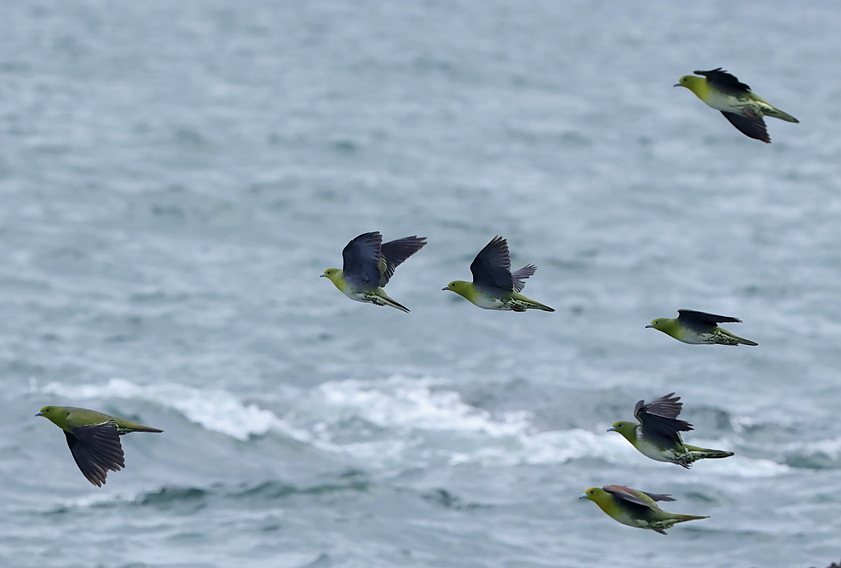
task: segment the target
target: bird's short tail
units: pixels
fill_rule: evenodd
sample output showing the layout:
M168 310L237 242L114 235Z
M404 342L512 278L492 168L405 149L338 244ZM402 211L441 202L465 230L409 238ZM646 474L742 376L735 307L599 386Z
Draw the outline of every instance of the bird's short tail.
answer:
M398 309L409 314L410 310L401 304L395 301L388 296L383 292L380 293L372 296L371 300L375 305L386 306L390 306L394 308Z
M764 109L764 114L781 120L793 123L799 123L799 120L785 112L780 110L775 107L771 107L768 109Z
M549 312L554 312L555 310L553 308L530 299L523 296L518 296L520 297L516 298L517 302L512 302L512 306L511 306L514 311L523 311L526 309L536 309ZM523 308L521 310L517 310L517 307Z
M532 308L541 310L543 311L552 312L556 311L554 309L548 306L532 301Z
M756 342L737 336L730 332L721 328L718 328L718 331L722 332L725 337L718 336L725 341L721 342L728 345L739 345L739 344L751 346L759 346Z
M657 532L665 535L667 534L665 530L670 528L677 523L695 520L699 520L709 518L708 516L702 516L681 514L665 513L665 516L660 520L653 523L647 527Z
M688 445L685 445L685 447L695 459L720 458L724 458L734 456L733 452L711 449L702 448Z
M122 435L133 432L139 432L162 433L163 430L121 420L115 423L119 434Z
M133 429L133 431L140 432L161 433L163 432L163 430L155 428L144 426L140 426L138 427Z
M689 521L694 520L699 520L709 518L709 516L686 515L684 514L672 514L669 520L673 520L676 523Z
M555 310L550 307L530 299L514 291L509 299L505 301L508 308L515 312L523 312L529 309L536 309L549 312L554 312Z

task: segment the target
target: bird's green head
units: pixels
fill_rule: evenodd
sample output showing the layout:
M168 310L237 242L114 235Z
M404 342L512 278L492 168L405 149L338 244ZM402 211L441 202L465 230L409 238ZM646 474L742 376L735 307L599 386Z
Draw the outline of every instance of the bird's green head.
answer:
M62 428L66 425L67 411L66 407L56 406L43 406L35 416L41 416L46 418Z
M706 78L692 75L683 75L673 87L685 87L700 97L705 93L708 88Z
M338 268L328 268L319 276L325 277L335 283L342 275L342 270Z
M466 298L472 289L472 283L464 281L456 280L448 283L442 290L445 291L447 290L452 291Z
M592 487L584 491L585 492L578 498L583 499L587 499L595 502L599 499L604 497L607 493L602 488Z
M646 328L653 328L658 330L663 331L670 326L673 322L673 318L659 318L651 321L649 325L646 326Z
M632 440L636 437L636 432L637 424L632 422L624 421L618 421L613 423L611 427L607 430L617 432L624 436L627 440Z

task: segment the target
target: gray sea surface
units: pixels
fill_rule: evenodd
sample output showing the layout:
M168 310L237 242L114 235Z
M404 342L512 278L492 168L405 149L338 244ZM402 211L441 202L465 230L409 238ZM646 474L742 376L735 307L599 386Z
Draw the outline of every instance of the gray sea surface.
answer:
M834 0L650 1L204 1L0 0L0 503L0 566L16 568L266 567L313 568L457 567L475 568L601 567L808 568L841 559L841 198L841 73L841 4ZM35 414L46 403L89 407L166 430L122 437L127 467L96 489L77 470L60 430ZM429 244L397 269L386 290L412 313L350 301L320 276L355 235L378 229L387 240L418 234ZM632 418L634 403L674 391L683 398L688 443L735 451L731 459L698 461L691 470L646 459L608 426ZM495 234L508 238L514 267L538 265L523 293L558 310L554 313L483 311L441 288L452 279L469 279L472 258ZM746 138L688 91L671 87L685 73L722 66L802 123L767 119L772 145ZM666 536L618 524L579 496L587 487L616 483L676 497L663 509L711 518L677 525ZM758 342L760 347L690 346L644 327L654 317L673 317L680 307L740 317L727 329Z

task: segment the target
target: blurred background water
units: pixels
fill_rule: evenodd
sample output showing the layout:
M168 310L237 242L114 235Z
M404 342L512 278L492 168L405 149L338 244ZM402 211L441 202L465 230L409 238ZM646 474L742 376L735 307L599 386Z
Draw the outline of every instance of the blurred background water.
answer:
M0 2L0 380L2 384L0 425L0 564L15 567L481 567L616 566L821 567L841 557L841 437L835 423L841 398L839 123L841 5L833 1L652 2L586 1L199 1L119 3L36 0ZM45 403L90 407L162 428L166 434L123 437L127 466L98 490L79 474L59 430L33 414ZM339 264L345 243L373 229L389 240L418 233L430 243L398 269L387 290L413 313L350 302L318 274ZM736 451L734 458L698 462L691 471L646 459L607 426L632 416L634 403L672 391L684 397L689 443ZM524 293L558 312L514 314L481 310L441 288L450 280L470 278L468 267L477 251L498 233L509 239L514 267L538 265ZM670 87L682 74L723 66L802 124L767 120L773 145L748 139L687 91ZM586 487L620 483L678 498L665 509L711 517L675 527L667 537L619 525L578 497ZM730 330L761 343L758 348L690 347L644 327L653 317L673 317L679 307L741 317Z

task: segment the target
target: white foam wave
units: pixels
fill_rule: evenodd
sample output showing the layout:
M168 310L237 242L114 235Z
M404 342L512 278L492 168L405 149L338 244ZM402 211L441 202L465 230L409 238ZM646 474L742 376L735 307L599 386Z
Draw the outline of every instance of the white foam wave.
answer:
M146 400L164 407L174 409L181 413L189 420L208 430L224 434L243 441L253 436L263 435L274 429L301 441L309 441L310 437L307 432L294 429L270 411L259 408L256 404L245 404L228 392L220 390L201 390L174 383L139 385L129 381L115 378L104 384L95 384L72 386L59 383L50 383L39 390L43 392L76 399L117 398Z
M694 465L696 469L702 468L706 472L729 476L750 478L769 477L773 477L785 474L792 470L789 466L766 459L749 458L737 455L724 459L708 459Z
M783 447L787 453L808 456L822 455L832 460L837 460L841 455L841 438L828 438L805 443L801 442L791 443L786 443Z
M62 501L60 506L70 509L86 509L118 504L129 503L135 502L138 498L140 494L132 495L128 493L119 492L117 493L97 493Z
M488 412L465 404L457 392L437 389L432 379L414 379L397 376L384 381L371 382L352 379L322 384L318 389L323 396L324 402L345 412L350 411L359 417L382 428L413 428L429 430L448 430L470 432L480 432L493 437L509 435L528 429L530 415L526 412L506 412L494 417Z
M607 425L597 424L593 428L546 431L536 428L531 413L524 411L493 412L470 405L444 381L427 378L393 376L388 379L366 381L354 379L327 382L310 391L302 391L291 412L282 418L254 404L245 404L232 394L221 390L202 390L174 383L139 385L123 379L112 379L105 384L70 386L51 382L40 391L75 399L126 398L145 400L180 412L189 420L208 430L221 433L242 441L274 431L332 454L340 454L360 462L385 467L425 466L431 463L463 464L472 463L501 467L529 464L565 463L577 459L598 459L617 464L635 463L659 467L664 464L648 463L618 434L605 432ZM703 469L724 475L763 477L782 474L790 470L787 466L768 460L737 456L723 460L704 460ZM691 440L696 444L728 448L727 441ZM840 442L832 448L839 452Z
M595 458L618 464L645 463L643 458L618 434L605 432L607 425L598 425L592 430L578 428L554 431L542 431L534 427L531 413L523 411L494 413L466 404L457 392L447 389L444 381L395 376L383 381L365 381L354 379L324 383L319 387L317 405L323 413L326 405L332 420L322 421L319 433L319 445L325 449L348 453L367 462L374 460L404 464L442 459L452 464L477 463L493 466L563 463L578 459ZM765 477L786 473L789 467L772 461L735 456L726 460L705 460L704 465L721 474L743 477ZM366 442L336 443L341 423L348 418L361 419L391 432L389 438ZM651 461L651 467L663 466Z
M568 430L538 432L529 430L521 432L510 438L506 444L492 444L483 446L469 453L453 456L452 463L480 462L486 465L501 466L512 466L524 464L542 464L563 463L577 459L588 458L598 458L612 462L628 454L627 449L609 437L586 430L577 428Z

